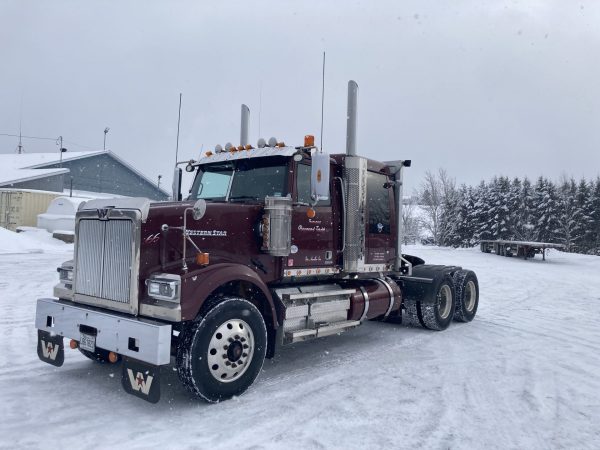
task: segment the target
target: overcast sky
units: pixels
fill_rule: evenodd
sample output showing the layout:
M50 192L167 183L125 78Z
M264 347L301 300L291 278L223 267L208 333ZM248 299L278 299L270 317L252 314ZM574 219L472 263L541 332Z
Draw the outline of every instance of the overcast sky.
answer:
M301 145L305 133L319 136L322 52L327 51L324 148L331 153L344 152L347 80L354 79L359 85L358 153L379 160L413 159L413 166L405 175L409 190L419 185L425 171L444 168L460 182L472 183L498 175L558 178L562 174L592 178L600 174L600 1L362 1L223 1L105 2L0 0L0 133L17 134L21 116L23 135L50 137L63 136L70 151L102 149L104 128L108 125L107 147L154 179L161 173L168 184L174 160L179 92L183 93L179 159L193 158L218 144L238 143L240 104L247 103L251 110L250 139L253 144L260 136L274 136L290 145ZM58 151L54 141L24 140L25 152ZM14 153L18 140L0 135L0 153Z

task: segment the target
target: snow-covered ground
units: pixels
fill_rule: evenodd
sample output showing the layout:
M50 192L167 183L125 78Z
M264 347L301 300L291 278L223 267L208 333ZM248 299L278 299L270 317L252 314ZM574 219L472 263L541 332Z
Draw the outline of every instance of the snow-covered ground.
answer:
M552 252L545 263L538 259L527 261L481 253L474 249L462 250L428 247L411 247L404 249L434 263L459 264L476 270L482 290L478 316L472 324L454 324L444 333L371 321L351 332L286 348L273 360L267 360L260 378L243 397L211 406L188 397L171 366L163 371L162 400L156 406L124 393L120 385L120 366L99 366L67 348L64 367L55 368L38 360L36 353L36 334L33 324L36 297L48 296L57 278L55 267L71 257L72 245L39 243L37 253L30 253L34 245L30 236L0 235L0 448L375 448L600 448L600 263L600 258ZM17 255L15 249L23 241L23 250Z

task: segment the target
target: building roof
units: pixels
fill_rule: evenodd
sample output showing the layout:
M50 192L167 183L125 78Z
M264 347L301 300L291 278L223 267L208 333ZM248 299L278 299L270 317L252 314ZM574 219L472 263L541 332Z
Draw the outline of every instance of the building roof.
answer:
M60 155L57 151L50 153L44 153L0 154L0 185L26 181L69 172L68 168L55 168L45 169L41 167L60 163ZM104 154L108 155L133 172L146 180L151 184L155 184L136 169L108 150L104 151L95 151L67 152L63 153L62 161L69 161L86 158ZM164 194L169 195L169 193L161 189Z

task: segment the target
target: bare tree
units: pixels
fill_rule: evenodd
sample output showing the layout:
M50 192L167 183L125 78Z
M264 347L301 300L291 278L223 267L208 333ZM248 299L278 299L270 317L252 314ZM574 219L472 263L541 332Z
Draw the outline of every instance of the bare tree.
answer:
M451 232L452 222L444 221L444 208L449 212L455 211L458 195L455 179L450 177L444 169L439 169L438 174L427 171L419 195L421 203L425 211L425 217L422 222L423 227L430 233L436 245L442 244L443 237ZM446 213L446 220L451 216Z
M422 223L423 227L430 233L433 238L435 244L438 245L440 240L440 231L439 227L442 209L442 186L436 175L429 171L427 171L419 193L420 202L425 212L425 216Z
M402 216L403 236L404 244L415 243L419 237L420 231L420 224L418 219L416 216L416 206L414 197L411 197L403 200Z

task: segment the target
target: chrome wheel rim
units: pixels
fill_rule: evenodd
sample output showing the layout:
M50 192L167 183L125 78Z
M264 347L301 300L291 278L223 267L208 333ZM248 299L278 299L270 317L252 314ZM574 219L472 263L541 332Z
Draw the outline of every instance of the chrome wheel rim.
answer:
M465 289L465 309L469 312L473 311L475 305L476 299L476 289L475 284L473 281L469 281L466 286Z
M251 329L247 323L240 319L230 319L220 325L214 333L209 343L207 360L210 373L216 380L226 383L232 382L240 378L248 368L252 360L254 349L254 337Z
M439 314L441 319L443 320L447 319L450 313L452 302L452 293L450 287L447 285L443 285L440 290L438 297Z

